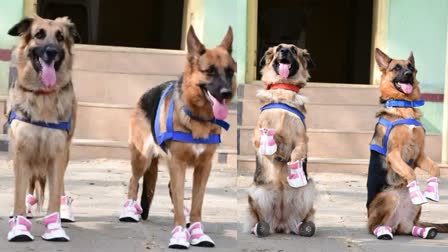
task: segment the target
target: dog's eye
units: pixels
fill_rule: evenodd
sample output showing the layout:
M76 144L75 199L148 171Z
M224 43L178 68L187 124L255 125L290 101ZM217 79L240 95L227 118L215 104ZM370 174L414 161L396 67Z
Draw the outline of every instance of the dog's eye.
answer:
M276 52L279 52L282 47L283 46L279 46L276 48Z
M205 70L206 74L210 76L214 76L216 73L216 68L214 66L210 66L209 68Z
M392 69L395 71L400 71L402 69L401 65L397 65Z
M291 51L293 54L297 54L297 51L295 47L291 47Z
M410 71L414 71L415 70L413 65L412 64L408 64L408 68Z
M45 30L41 29L33 36L37 39L44 39L46 37L46 33Z
M60 42L64 41L64 37L62 33L63 32L58 31L56 34L56 38L58 42Z
M231 68L229 67L225 69L227 77L228 76L233 76L234 74L234 70Z

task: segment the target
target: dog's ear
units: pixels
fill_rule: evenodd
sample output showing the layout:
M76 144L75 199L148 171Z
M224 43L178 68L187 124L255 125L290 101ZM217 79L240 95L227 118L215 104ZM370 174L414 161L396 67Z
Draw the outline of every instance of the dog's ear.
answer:
M12 28L9 29L8 34L12 36L20 36L24 34L29 33L30 31L31 26L34 20L33 18L27 18L29 17L22 19L19 23L15 24Z
M228 30L225 36L220 45L220 47L222 47L226 49L229 53L230 55L232 52L233 34L233 30L231 26L229 26Z
M263 69L264 66L268 64L272 61L274 55L275 47L270 47L265 53L261 59L260 58L259 67L261 69Z
M187 38L187 46L188 52L190 56L199 56L205 53L205 47L199 40L194 30L193 26L190 26L188 31Z
M66 16L64 17L60 17L55 19L56 22L60 22L61 23L67 27L68 32L72 38L74 43L79 43L81 42L81 38L76 28L76 25Z
M408 56L408 61L411 62L412 65L415 66L415 59L414 58L412 50L409 57Z
M381 71L386 70L389 64L392 60L392 59L378 48L376 48L375 51L375 58L378 65Z
M303 51L303 56L307 64L306 66L307 70L311 70L315 68L316 66L315 62L312 59L310 53L306 50Z

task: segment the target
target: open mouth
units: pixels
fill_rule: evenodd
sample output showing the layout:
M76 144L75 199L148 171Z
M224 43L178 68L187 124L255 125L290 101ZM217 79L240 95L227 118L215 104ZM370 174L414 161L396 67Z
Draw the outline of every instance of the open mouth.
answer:
M413 83L411 82L406 82L394 81L394 84L397 89L402 92L406 94L411 94L413 90Z
M288 59L284 58L277 60L278 68L277 66L278 72L278 73L283 79L287 79L289 76L290 75L291 63Z
M57 81L57 77L56 73L62 64L63 56L57 55L50 57L43 55L43 53L38 53L38 49L33 50L31 58L33 66L37 73L39 73L41 81L44 86L48 88L55 86Z
M220 99L222 100L220 101L207 90L205 86L201 86L201 89L204 94L204 95L210 103L212 107L213 113L215 118L221 120L225 119L228 115L228 100L224 99Z

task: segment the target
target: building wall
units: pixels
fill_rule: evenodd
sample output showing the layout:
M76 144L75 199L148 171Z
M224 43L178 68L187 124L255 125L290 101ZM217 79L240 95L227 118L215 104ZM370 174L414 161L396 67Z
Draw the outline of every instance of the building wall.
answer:
M389 21L387 45L387 50L391 57L402 58L408 58L410 51L413 51L415 58L418 71L418 78L420 82L423 93L440 94L444 92L446 64L445 60L446 50L448 14L448 1L444 0L430 0L426 1L416 0L390 0L389 15ZM428 102L423 108L425 126L430 131L441 132L442 120L443 108L441 102Z

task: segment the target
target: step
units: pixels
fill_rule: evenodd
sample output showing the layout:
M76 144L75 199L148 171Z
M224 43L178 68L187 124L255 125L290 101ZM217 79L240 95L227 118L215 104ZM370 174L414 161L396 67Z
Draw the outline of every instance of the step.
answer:
M311 173L321 173L325 172L334 173L339 173L358 174L367 175L368 171L368 167L369 159L353 159L331 158L323 158L309 157L308 160L308 171ZM253 176L255 169L255 156L241 155L238 158L238 176ZM448 175L448 164L438 164L441 169L441 173L444 177ZM418 175L424 174L425 172L417 168Z
M360 105L338 104L317 104L311 103L306 106L306 121L307 127L317 129L324 129L369 130L373 129L377 121L375 115L379 108L379 105L370 105L364 104ZM244 99L242 102L242 125L256 125L260 112L260 106L258 100L252 99Z
M369 144L373 135L373 131L350 130L336 130L314 129L308 129L309 145L309 150L308 154L310 157L333 158L358 159L365 159L369 158L370 154ZM253 127L241 126L239 129L239 155L252 155L256 152L252 146L252 142ZM440 134L428 133L426 137L426 142L425 146L426 152L434 161L441 161L441 152L442 138Z

